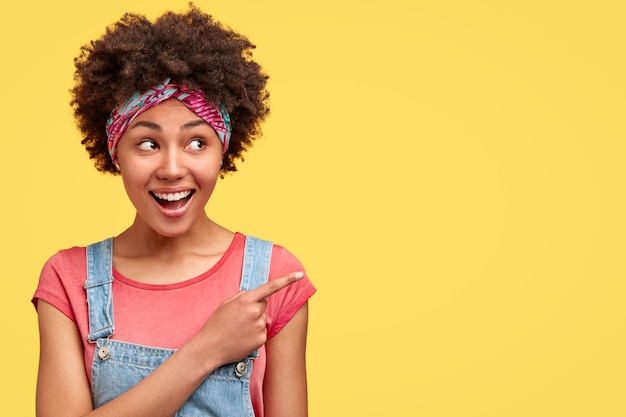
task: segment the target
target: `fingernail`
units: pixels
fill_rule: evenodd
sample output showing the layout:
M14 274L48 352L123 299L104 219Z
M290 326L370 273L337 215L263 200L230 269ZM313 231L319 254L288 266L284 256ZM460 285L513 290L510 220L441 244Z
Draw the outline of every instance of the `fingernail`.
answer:
M304 277L304 273L302 272L299 272L295 273L294 277L297 279L302 279Z

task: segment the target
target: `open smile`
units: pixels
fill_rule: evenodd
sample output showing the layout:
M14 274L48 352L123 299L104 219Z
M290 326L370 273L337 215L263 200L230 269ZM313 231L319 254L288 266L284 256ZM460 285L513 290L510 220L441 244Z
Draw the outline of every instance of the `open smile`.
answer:
M178 209L184 206L191 198L195 191L190 190L172 193L168 193L150 192L151 195L158 204L165 209L174 210Z

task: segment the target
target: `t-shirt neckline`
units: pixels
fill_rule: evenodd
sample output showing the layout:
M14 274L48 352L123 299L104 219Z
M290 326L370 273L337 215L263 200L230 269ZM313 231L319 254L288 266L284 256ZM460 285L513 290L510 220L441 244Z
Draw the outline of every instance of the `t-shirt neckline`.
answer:
M183 280L179 282L166 284L154 284L137 281L125 276L114 268L112 268L112 274L114 279L126 285L142 289L159 291L157 290L171 290L190 286L209 278L213 276L226 262L231 255L240 244L244 236L240 233L236 231L235 235L227 249L215 265L206 271L197 276Z

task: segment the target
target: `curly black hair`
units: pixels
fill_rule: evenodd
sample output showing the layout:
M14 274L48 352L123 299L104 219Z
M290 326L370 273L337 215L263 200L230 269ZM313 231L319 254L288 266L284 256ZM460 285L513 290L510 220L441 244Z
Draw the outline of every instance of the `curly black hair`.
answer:
M252 60L252 51L255 47L246 37L227 28L189 2L189 10L184 13L166 12L152 23L141 14L128 13L107 29L101 38L83 46L79 56L74 60L75 70L71 102L78 127L84 136L82 142L99 171L117 174L117 170L108 154L105 124L112 110L136 91L142 92L170 77L173 82L202 90L215 102L221 102L230 114L232 126L231 142L223 158L222 174L236 171L236 159L243 160L243 154L261 134L261 123L269 113L267 82L268 77L259 64Z

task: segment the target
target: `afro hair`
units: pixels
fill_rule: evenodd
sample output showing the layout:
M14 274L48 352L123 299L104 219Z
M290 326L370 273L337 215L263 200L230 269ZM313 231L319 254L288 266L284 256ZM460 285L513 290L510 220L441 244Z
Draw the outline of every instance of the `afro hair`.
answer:
M221 175L237 170L235 161L243 159L243 154L261 134L261 124L269 113L267 82L268 77L257 62L252 60L252 50L256 47L247 38L227 28L189 2L189 10L184 13L167 12L152 22L142 15L129 13L108 28L102 37L82 47L79 55L75 60L74 86L71 91L71 102L78 127L83 135L82 143L99 171L117 174L117 169L109 157L105 125L111 111L135 92L142 92L170 77L172 82L202 90L214 101L222 103L230 114L232 125L231 143L223 158Z

